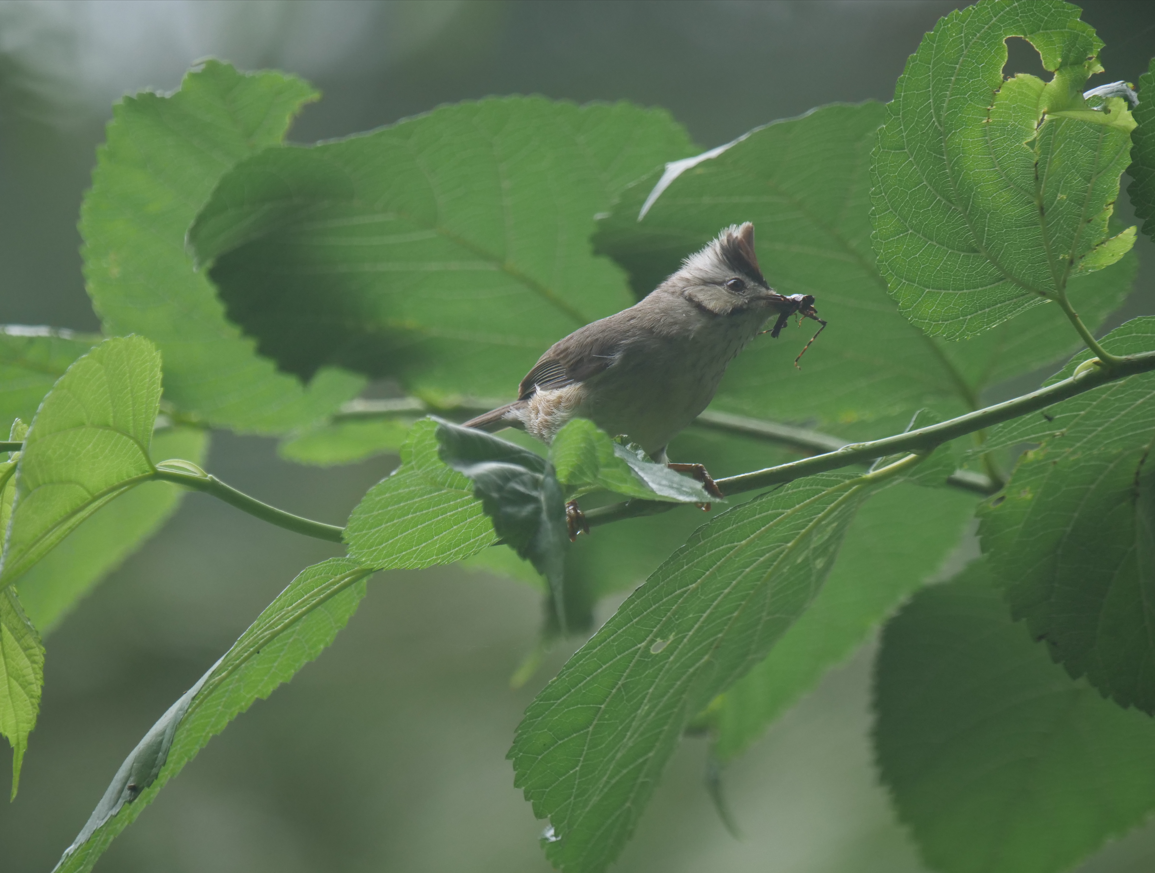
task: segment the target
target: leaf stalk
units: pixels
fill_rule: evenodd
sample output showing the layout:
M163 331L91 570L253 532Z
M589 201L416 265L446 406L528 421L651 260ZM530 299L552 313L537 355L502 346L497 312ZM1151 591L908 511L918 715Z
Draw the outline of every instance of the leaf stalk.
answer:
M304 518L273 507L235 489L213 476L185 461L167 461L157 465L153 479L170 482L209 494L257 518L296 533L336 543L342 543L343 528Z
M1111 354L1104 350L1088 329L1063 293L1055 298L1087 346L1099 359L1105 368L1112 369L1120 365L1125 359Z

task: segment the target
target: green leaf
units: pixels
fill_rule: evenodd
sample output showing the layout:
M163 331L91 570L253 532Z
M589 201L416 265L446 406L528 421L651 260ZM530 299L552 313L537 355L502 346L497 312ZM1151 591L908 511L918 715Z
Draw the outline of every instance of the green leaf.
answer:
M1142 429L1155 427L1155 407L1152 403L1152 378L1148 373L1122 379L1020 418L999 425L992 430L982 449L989 450L1011 447L1025 443L1038 443L1062 435L1080 422L1093 422L1096 416L1114 411L1126 418L1121 429L1112 425L1098 436L1109 441L1103 447L1114 448L1113 439L1118 435L1126 446L1132 443L1130 432L1133 427ZM1132 319L1104 336L1101 341L1113 354L1126 355L1149 351L1155 348L1155 317L1148 316ZM1072 377L1080 365L1095 356L1088 350L1084 350L1072 358L1056 373L1043 383L1047 385Z
M573 492L604 489L623 496L671 502L708 503L714 500L699 483L670 469L667 465L655 463L647 459L641 450L625 446L611 439L587 419L574 419L559 431L550 445L550 459L554 466L558 480Z
M1062 428L1021 457L1003 495L981 511L980 537L993 575L1004 585L1015 619L1025 619L1034 637L1046 643L1052 655L1075 677L1085 676L1100 692L1121 704L1155 712L1155 569L1152 521L1155 516L1155 465L1148 459L1155 441L1155 375L1142 373L1057 405L1048 412ZM1155 345L1155 317L1125 326L1135 333L1145 328L1147 349Z
M1123 710L1104 700L1083 681L1071 681L1009 616L981 561L974 563L950 584L926 588L886 627L877 667L875 748L883 781L888 785L900 818L909 826L929 867L946 873L1057 873L1144 820L1155 806L1155 725L1141 713Z
M1076 267L1076 273L1082 274L1094 272L1116 263L1124 257L1133 248L1137 233L1137 228L1132 226L1098 244L1079 261Z
M7 458L0 463L0 532L6 531L9 523L15 490L15 474L20 452L0 453ZM28 426L18 418L12 422L9 439L13 442L23 441L27 434Z
M722 514L701 528L638 589L535 699L518 729L510 755L515 764L515 784L523 789L538 817L549 817L553 830L545 851L553 864L566 871L601 871L617 855L629 837L688 720L760 660L814 599L833 563L841 539L867 491L848 476L824 475L802 479Z
M259 149L279 143L294 115L317 94L304 81L279 73L242 74L227 65L212 60L187 75L179 91L167 96L145 92L117 103L81 213L85 277L92 300L108 335L143 334L158 345L165 357L166 398L188 413L200 415L211 423L244 431L279 433L320 418L359 391L363 381L347 373L325 370L307 389L255 353L254 344L225 319L224 310L205 274L196 272L185 248L186 231L224 172Z
M277 451L282 458L298 463L327 466L354 463L379 454L398 452L405 441L414 420L392 418L369 420L345 420L316 425L290 435L278 444Z
M446 465L464 475L473 483L474 495L492 521L495 534L521 557L529 561L548 582L562 632L566 631L564 577L565 552L568 541L566 501L551 463L532 452L481 431L439 421L435 432L440 457Z
M939 570L960 539L973 514L976 498L947 488L930 490L910 484L900 484L877 493L863 506L845 538L831 573L808 609L774 645L768 656L724 693L720 701L710 707L714 753L723 762L734 759L819 681L826 671L846 660L905 599L918 589Z
M43 634L48 635L80 599L163 526L176 510L185 491L181 487L163 482L147 482L126 493L88 518L20 578L16 585L26 613ZM208 435L205 431L179 428L157 431L153 437L151 454L160 459L180 458L202 466L208 449Z
M287 682L308 662L317 657L333 640L354 613L365 593L365 578L372 572L345 558L335 558L305 569L262 613L229 650L153 726L123 764L85 826L55 868L56 873L77 873L90 870L113 839L149 805L163 786L236 716L245 711L255 700L267 698L280 684Z
M926 332L954 339L980 334L1045 299L1060 299L1073 270L1089 255L1094 266L1122 253L1120 241L1098 254L1094 250L1105 238L1121 175L1129 161L1130 138L1127 124L1096 124L1060 114L1088 109L1080 93L1088 76L1102 69L1095 57L1102 44L1090 27L1078 20L1079 9L1059 0L983 2L948 15L925 37L900 78L872 159L872 214L879 264L903 313ZM1048 83L1023 73L1005 82L1001 74L1007 58L1005 39L1018 36L1032 42L1054 79ZM1116 99L1106 108L1129 119L1124 103Z
M7 433L16 417L31 422L41 401L59 377L76 358L88 351L101 338L47 327L27 327L16 325L2 325L0 329L0 433Z
M1132 135L1133 141L1130 172L1132 179L1128 192L1137 218L1143 220L1143 232L1155 240L1155 183L1155 57L1149 64L1148 70L1139 79L1138 86L1140 101L1133 113L1137 126Z
M612 314L630 303L621 273L611 263L591 257L588 241L595 214L607 208L618 190L665 160L690 151L686 133L664 112L621 103L580 106L536 97L513 97L447 106L371 133L311 147L266 149L227 174L189 233L199 261L208 265L230 314L283 369L309 378L321 365L334 363L374 375L395 375L413 392L455 392L507 397L545 349L586 322Z
M1051 364L1083 347L1082 341L1073 330L1066 316L1057 304L1047 302L1023 313L1010 321L965 341L945 342L928 338L977 394L985 387ZM1127 253L1116 265L1091 273L1074 272L1067 284L1067 298L1083 320L1094 331L1119 307L1132 289L1138 270L1138 259L1133 251Z
M120 494L152 476L154 469L148 453L161 393L161 359L154 346L141 336L108 339L72 364L42 403L24 443L16 475L16 493L0 566L0 588L12 582L46 554L85 519Z
M810 334L789 329L776 340L765 337L752 344L731 365L711 408L760 418L814 422L833 432L855 427L854 439L881 434L894 417L907 417L923 406L947 415L977 407L982 390L994 382L1029 371L1076 350L1080 342L1056 304L1039 307L1017 320L966 342L946 343L926 336L900 314L874 261L869 212L869 156L885 108L873 102L856 106L834 105L753 131L726 147L671 166L664 175L654 174L626 190L595 236L596 249L612 256L628 270L635 293L645 294L725 225L749 220L756 224L758 259L771 284L785 294L812 294L829 326L795 371L793 361ZM1119 265L1071 281L1070 298L1088 323L1096 326L1124 299L1134 275L1136 260L1131 253Z
M13 749L11 798L16 799L22 762L27 746L28 736L36 724L44 678L43 672L45 651L35 627L23 612L14 590L10 587L0 590L0 733L8 739Z
M379 569L415 569L454 562L471 556L495 542L493 525L474 495L474 485L468 478L444 464L438 454L437 423L429 418L415 423L401 452L402 465L388 477L369 490L351 514L345 529L345 539L351 554L364 564Z

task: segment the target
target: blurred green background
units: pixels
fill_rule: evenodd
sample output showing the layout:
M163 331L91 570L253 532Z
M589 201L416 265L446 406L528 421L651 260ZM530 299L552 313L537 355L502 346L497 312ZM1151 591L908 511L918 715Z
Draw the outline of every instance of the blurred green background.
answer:
M292 140L312 141L376 127L444 103L492 94L537 93L580 101L622 99L669 108L702 147L719 145L755 126L830 102L889 98L907 56L938 18L960 4L945 2L745 2L428 2L104 2L0 2L0 322L97 330L79 270L77 213L114 99L141 89L172 90L193 61L211 54L246 68L277 67L305 76L325 92L293 127ZM536 842L542 827L515 789L505 754L521 712L567 652L555 651L527 689L510 691L508 677L535 643L542 615L538 593L521 582L454 569L378 575L361 610L331 649L267 702L260 702L211 744L112 847L99 871L279 871L547 871ZM335 548L283 532L194 493L166 528L123 565L49 637L44 701L15 803L0 805L0 867L6 872L49 870L83 824L118 766L148 727L229 645L298 570L335 552ZM705 742L685 742L617 871L916 871L922 868L875 780L869 743L870 645L793 710L726 777L726 793L745 838L727 835L704 790ZM206 467L225 480L278 506L337 524L396 458L327 470L291 466L276 458L272 441L218 434ZM1155 46L1155 3L1092 2L1083 15L1105 41L1103 81L1138 78ZM1088 872L1155 869L1155 827L1121 839L1082 868ZM1140 296L1150 302L1155 251L1141 238ZM0 784L8 784L10 756L0 753ZM1132 302L1112 324L1151 305Z

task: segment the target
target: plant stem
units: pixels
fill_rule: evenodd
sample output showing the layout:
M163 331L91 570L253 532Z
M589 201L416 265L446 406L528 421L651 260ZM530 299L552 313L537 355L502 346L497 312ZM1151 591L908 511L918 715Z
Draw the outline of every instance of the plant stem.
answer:
M170 482L209 494L249 514L275 525L300 534L337 543L342 543L343 528L304 518L273 507L235 489L213 476L186 462L165 462L157 466L154 479Z
M727 494L738 494L903 452L926 455L944 442L1023 415L1126 377L1155 370L1155 351L1114 359L1115 365L1088 368L1076 375L1020 397L934 425L866 443L844 444L838 438L799 428L719 413L708 413L698 420L706 427L768 438L804 449L824 451L824 453L766 469L717 480ZM237 490L185 460L159 463L151 478L177 484L212 495L249 514L290 531L335 543L343 542L343 528L305 518L277 509ZM595 526L628 518L664 512L681 505L655 501L631 500L590 510L584 515L588 525ZM991 494L995 485L989 477L970 471L958 470L948 480L952 485L982 494ZM865 474L864 481L873 481L884 474L889 476L919 459L905 458L881 470ZM22 451L23 442L0 442L0 451ZM406 410L421 411L416 405L407 401Z
M1103 363L1106 367L1112 369L1120 365L1125 359L1112 355L1103 349L1095 339L1072 306L1064 293L1055 298L1087 346Z
M787 446L824 454L838 451L852 443L835 436L808 429L724 413L705 412L695 420L694 425L702 428L759 437ZM996 493L1001 487L1001 480L972 471L958 470L947 479L948 484L961 489L984 495Z
M950 440L1037 410L1125 377L1155 370L1155 351L1115 359L1118 363L1112 367L1092 367L1076 375L1017 398L920 429L870 442L847 445L835 451L766 469L717 480L718 484L727 495L743 493L894 454L908 452L925 453ZM593 509L584 514L590 527L622 519L667 511L677 505L652 501L632 500Z

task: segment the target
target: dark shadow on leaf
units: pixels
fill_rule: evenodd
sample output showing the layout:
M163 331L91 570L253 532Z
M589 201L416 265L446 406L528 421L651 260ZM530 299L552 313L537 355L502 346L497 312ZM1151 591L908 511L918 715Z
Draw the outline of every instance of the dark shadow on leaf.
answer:
M321 367L336 366L374 378L397 376L428 357L421 332L401 324L390 325L382 313L383 306L368 287L361 287L358 274L308 269L306 246L289 253L277 253L288 242L274 239L253 242L222 255L208 272L226 309L228 319L257 341L258 352L276 362L278 368L309 382ZM269 266L280 262L289 265L283 273Z

